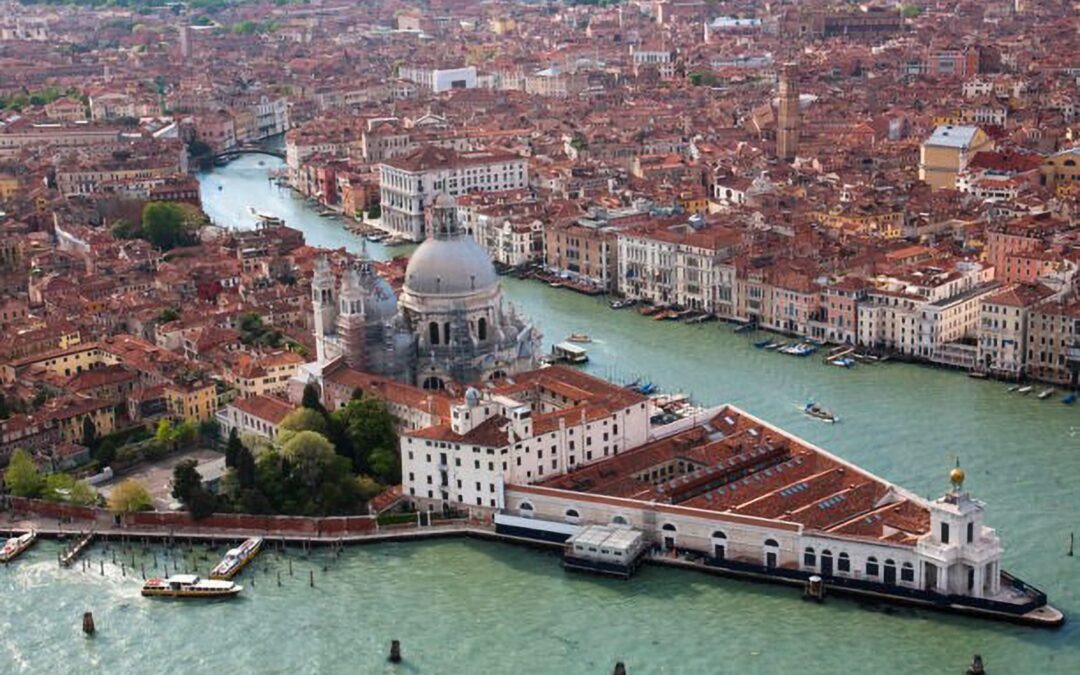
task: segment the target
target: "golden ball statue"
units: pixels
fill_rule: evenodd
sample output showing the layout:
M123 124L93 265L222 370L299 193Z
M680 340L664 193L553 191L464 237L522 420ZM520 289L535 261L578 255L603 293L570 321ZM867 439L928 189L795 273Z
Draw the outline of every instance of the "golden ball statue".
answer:
M955 488L959 488L963 483L965 479L965 473L962 468L956 467L950 471L950 480Z

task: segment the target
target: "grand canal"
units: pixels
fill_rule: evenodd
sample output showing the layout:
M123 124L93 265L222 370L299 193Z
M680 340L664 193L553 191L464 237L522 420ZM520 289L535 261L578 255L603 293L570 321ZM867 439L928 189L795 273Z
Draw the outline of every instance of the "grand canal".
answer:
M470 541L347 548L340 559L305 560L293 552L297 575L275 583L287 560L276 553L261 560L255 582L236 603L174 604L143 601L129 570L126 579L100 546L91 552L92 570L59 570L53 544L42 544L16 565L0 570L0 657L4 672L230 672L609 673L615 660L625 660L630 673L834 673L855 669L863 672L960 673L975 652L983 654L990 673L1074 673L1080 671L1080 631L1074 622L1052 631L902 609L887 613L835 598L820 606L801 602L796 591L648 567L629 583L565 575L552 554ZM957 373L897 363L858 367L850 371L760 350L722 324L679 325L608 310L602 301L528 282L504 279L507 296L541 327L549 344L577 331L591 334L589 370L606 378L651 380L666 390L682 390L704 404L732 402L923 495L936 496L947 487L946 474L957 458L968 472L967 488L988 504L987 520L1003 537L1006 568L1047 592L1053 603L1074 618L1080 616L1080 557L1066 557L1070 530L1080 532L1080 409L1007 393L1003 384L975 381ZM335 218L321 218L292 195L266 181L277 160L245 157L202 177L204 208L221 225L251 227L248 205L286 218L312 245L359 250L360 242ZM825 425L802 417L796 407L811 397L840 414L841 424ZM88 608L98 617L99 636L89 641L79 634L79 617ZM384 659L390 639L402 640L407 663L391 668ZM308 569L317 570L315 588L308 587ZM384 258L386 249L369 245L371 255Z

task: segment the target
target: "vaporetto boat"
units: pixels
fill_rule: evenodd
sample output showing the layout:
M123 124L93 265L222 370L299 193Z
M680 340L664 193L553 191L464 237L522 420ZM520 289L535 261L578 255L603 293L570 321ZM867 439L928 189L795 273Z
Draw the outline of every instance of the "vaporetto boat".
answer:
M231 579L241 571L260 551L264 541L262 537L248 538L238 547L229 550L224 557L213 569L210 574L210 579L221 580Z
M196 575L172 575L166 578L153 578L146 581L142 589L142 595L148 597L185 598L221 598L234 597L241 592L242 586L226 580L203 579Z

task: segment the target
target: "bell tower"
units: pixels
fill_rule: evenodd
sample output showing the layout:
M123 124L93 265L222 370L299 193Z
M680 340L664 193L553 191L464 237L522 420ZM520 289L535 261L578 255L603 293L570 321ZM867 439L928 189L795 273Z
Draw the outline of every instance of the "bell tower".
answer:
M335 298L335 279L326 257L320 256L315 262L312 284L312 303L317 355L317 361L320 366L325 366L329 359L329 354L327 348L327 336L334 331L337 314L337 306Z
M781 161L790 162L794 160L798 149L800 128L800 120L799 99L797 65L791 61L782 66L779 81L779 98L777 122L777 156Z
M364 297L359 270L349 269L343 277L339 301L339 309L336 325L341 351L348 366L352 368L363 370L366 365L366 327Z

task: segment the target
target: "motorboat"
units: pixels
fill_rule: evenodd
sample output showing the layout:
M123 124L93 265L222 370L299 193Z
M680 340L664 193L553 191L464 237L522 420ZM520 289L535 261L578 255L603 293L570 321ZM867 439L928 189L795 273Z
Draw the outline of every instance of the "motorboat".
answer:
M1063 404L1070 405L1074 404L1080 395L1076 391L1068 393L1062 400Z
M838 417L831 412L813 402L808 402L803 408L804 414L826 422L833 423L838 422Z
M261 550L264 541L262 537L254 537L246 540L238 547L229 550L224 557L213 569L210 574L210 579L217 580L229 580L238 574Z
M857 361L851 358L841 357L829 361L830 365L842 367L846 368L850 368L854 367L857 363Z
M162 578L152 578L146 581L141 592L144 597L189 598L225 598L234 597L240 593L243 587L229 580L203 579L196 575L183 574Z
M590 343L593 341L589 335L581 333L573 333L567 337L567 341L577 343Z
M767 349L775 345L771 339L763 339L765 340L760 340L753 343L753 347L760 349Z
M1019 385L1012 385L1007 388L1007 392L1010 393L1017 392L1022 387Z
M36 540L37 535L35 530L31 530L19 536L10 537L5 543L2 549L0 549L0 563L7 563L13 560L20 555L32 545Z
M1037 396L1040 400L1046 399L1052 396L1055 392L1055 388L1048 388L1039 392Z
M1017 390L1017 393L1024 395L1030 394L1034 388L1030 384L1025 386L1021 387Z

